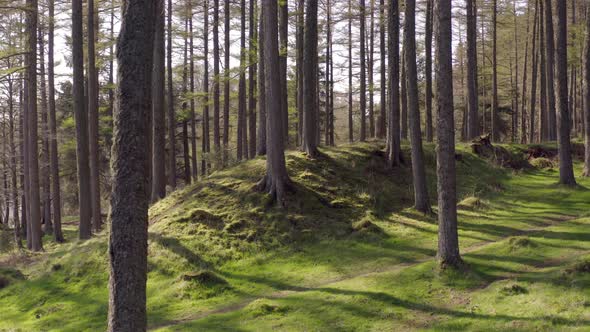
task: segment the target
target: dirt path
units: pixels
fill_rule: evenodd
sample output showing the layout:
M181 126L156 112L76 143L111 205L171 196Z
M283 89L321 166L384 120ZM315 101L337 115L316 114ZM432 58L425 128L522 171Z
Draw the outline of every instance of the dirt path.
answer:
M263 299L277 299L286 297L290 295L317 290L333 284L358 278L364 278L380 274L396 272L425 263L433 259L435 257L429 257L411 262L394 264L384 268L368 271L363 271L336 278L328 279L324 280L320 283L307 286L303 286L290 290L281 290L257 296L248 297L236 303L216 309L196 313L186 317L173 320L157 325L152 326L147 330L152 331L194 321L218 314L222 314L241 310L256 300ZM530 228L499 238L494 241L485 241L479 242L461 250L462 255L471 253L505 240L511 237L529 235L535 234L555 225L580 218L576 216L567 216L554 221L544 226Z

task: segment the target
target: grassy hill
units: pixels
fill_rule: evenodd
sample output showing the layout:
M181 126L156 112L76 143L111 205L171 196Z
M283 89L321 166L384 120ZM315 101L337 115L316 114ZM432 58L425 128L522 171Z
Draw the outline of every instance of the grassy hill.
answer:
M312 161L299 152L287 153L287 166L296 186L285 211L271 206L267 196L253 190L264 171L264 159L255 159L215 173L203 181L178 191L151 208L149 233L148 324L153 331L197 331L204 330L259 331L457 330L585 330L590 323L590 190L590 180L580 179L581 186L572 190L555 185L558 173L548 163L535 161L537 167L518 170L497 166L472 154L467 147L460 147L458 156L459 222L461 248L468 266L464 271L438 271L434 262L437 243L436 217L423 215L413 210L410 167L387 170L379 142L322 149L322 157ZM86 242L75 241L75 225L67 225L65 246L48 243L43 254L5 252L0 255L0 331L94 331L106 329L108 261L106 232ZM425 146L430 195L435 205L435 168L434 145ZM523 146L508 147L514 155L522 154ZM581 165L576 164L576 174L581 174Z

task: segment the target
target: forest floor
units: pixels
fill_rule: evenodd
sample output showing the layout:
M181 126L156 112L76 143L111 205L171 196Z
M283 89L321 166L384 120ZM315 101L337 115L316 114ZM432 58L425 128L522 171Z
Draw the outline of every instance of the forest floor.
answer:
M469 146L458 147L459 232L461 249L466 265L463 270L438 270L434 259L437 245L437 224L435 215L424 215L412 209L411 169L407 166L387 171L380 142L325 148L318 160L310 160L298 152L287 153L288 170L296 186L285 212L270 205L267 196L252 190L264 171L264 159L255 159L216 173L198 184L179 190L151 208L148 289L148 325L153 331L383 331L414 330L446 331L475 330L479 331L588 330L590 325L590 192L590 179L578 178L580 186L572 189L557 185L558 173L548 160L530 160L535 166L518 170L500 167L471 153ZM106 232L86 242L77 241L74 225L66 226L67 244L55 245L46 237L46 252L38 254L4 251L0 255L0 331L104 331L108 306L108 261ZM430 195L435 205L435 166L434 145L425 146ZM526 158L526 146L506 146L507 150L517 158ZM581 164L576 162L576 175L581 174Z

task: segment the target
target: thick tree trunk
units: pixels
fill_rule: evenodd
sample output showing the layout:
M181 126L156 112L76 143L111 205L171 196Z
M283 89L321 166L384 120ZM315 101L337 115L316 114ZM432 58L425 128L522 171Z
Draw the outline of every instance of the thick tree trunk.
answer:
M398 0L388 0L388 55L388 101L387 105L388 109L387 144L388 142L388 166L391 168L401 165L400 124L400 98L399 87L400 83L399 78L400 71L399 64L400 63L399 46L400 33L399 28L399 5Z
M529 1L527 4L527 24L526 39L525 54L523 70L522 93L522 103L520 113L521 117L521 121L520 125L521 129L521 133L520 143L524 145L527 141L526 122L526 114L527 112L526 105L527 97L526 99L527 85L527 76L528 72L527 70L529 54L529 50L530 20L530 10L531 6Z
M286 192L290 185L290 181L287 172L284 155L284 139L281 111L281 96L280 77L276 74L280 69L278 40L277 11L277 2L273 0L262 0L262 4L264 13L262 23L264 26L264 44L264 62L266 66L265 74L266 100L268 112L267 127L268 131L267 144L267 173L260 183L260 188L270 194L280 206L286 206ZM317 1L313 0L307 0L313 4L308 4L308 10L313 11L315 6L317 16ZM307 20L307 28L313 23L313 17L311 22ZM317 45L315 54L317 58Z
M545 142L548 138L547 103L547 89L546 52L546 48L544 36L545 34L545 23L542 16L540 16L539 25L539 42L540 62L539 66L540 76L540 105L541 107L539 115L539 129L538 142ZM543 0L541 0L540 5L541 5L540 10L543 14Z
M258 52L259 60L258 87L259 103L258 108L259 112L258 116L257 149L257 155L266 155L267 151L267 118L266 89L266 69L264 53L265 51L265 42L266 38L264 35L265 31L264 16L265 5L261 5L259 24Z
M559 0L556 5L558 25L557 34L556 73L558 114L558 149L559 159L560 183L564 185L575 186L576 182L574 175L572 161L570 135L570 117L568 107L567 67L567 4Z
M147 320L146 309L147 258L148 236L148 207L149 203L148 170L149 161L147 116L151 109L151 76L153 63L154 23L156 13L154 1L144 0L124 0L121 29L117 44L118 81L117 88L117 105L114 115L114 141L112 151L112 162L113 186L111 200L111 230L109 240L110 269L108 331L146 331Z
M416 50L415 27L415 0L406 0L404 38L406 42L405 55L407 76L406 81L408 96L408 111L409 119L410 139L412 155L412 167L414 187L415 208L419 211L426 213L431 211L428 197L422 142L419 105L417 81Z
M165 44L164 40L165 28L165 21L164 0L155 0L156 14L155 19L153 67L152 79L152 128L153 132L152 136L153 142L152 157L152 184L151 201L156 202L166 196L166 175L165 171L166 165L165 147L166 143L166 111L164 105L165 101Z
M88 81L88 124L89 146L90 184L91 216L93 229L97 232L101 229L102 223L101 212L99 170L100 165L99 154L99 125L98 102L98 77L95 56L95 46L98 24L95 20L94 0L87 0L87 53L88 65L87 69Z
M310 157L316 157L318 153L317 147L318 121L317 117L318 111L318 37L317 23L318 7L317 0L307 0L306 5L306 18L304 34L304 59L303 63L304 67L304 80L303 84L304 92L304 133L302 150L307 153ZM272 109L270 100L267 100L269 112ZM265 42L269 39L265 36Z
M513 92L515 101L513 113L512 130L512 142L515 143L517 142L518 130L519 100L519 88L518 84L519 62L519 56L518 49L519 45L518 32L517 17L516 0L513 1L514 22L514 43L515 65L515 73L514 88Z
M437 158L438 220L439 227L438 250L437 256L441 267L457 267L462 264L459 249L457 225L455 153L453 87L452 70L452 45L451 0L438 0L436 18L437 16L437 68L436 72L437 84L437 147L436 152Z
M77 158L78 175L79 205L80 224L79 233L80 239L87 239L91 237L91 210L89 154L88 121L88 116L85 109L84 86L83 42L82 13L82 0L72 0L72 45L73 49L72 53L73 73L73 101L76 126Z

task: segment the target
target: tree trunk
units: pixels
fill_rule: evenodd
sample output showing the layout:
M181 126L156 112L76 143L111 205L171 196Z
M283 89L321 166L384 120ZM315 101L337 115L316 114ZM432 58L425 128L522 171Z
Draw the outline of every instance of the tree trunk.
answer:
M41 148L40 183L42 192L41 195L41 210L42 208L41 217L44 222L44 233L49 234L53 234L53 224L51 218L51 205L50 182L49 161L49 141L48 118L48 103L46 79L45 60L45 51L44 32L45 28L43 24L41 23L38 30L39 46L39 66L41 98L41 142L42 146Z
M97 232L101 229L102 223L101 212L99 170L100 165L99 154L99 125L98 102L98 77L95 58L95 45L98 27L98 22L95 23L95 19L94 0L87 0L87 32L88 36L87 43L87 53L88 65L87 69L88 79L88 124L89 146L90 185L91 215L93 228Z
M586 6L586 31L584 65L584 72L583 76L585 89L584 94L584 130L585 148L584 167L583 176L590 177L590 6Z
M78 180L80 220L79 239L87 239L91 237L91 207L90 184L89 153L88 122L88 116L85 109L84 86L84 68L83 55L82 0L72 0L72 45L73 49L72 53L73 75L73 103L76 126Z
M259 100L259 107L258 105L259 113L258 119L257 148L257 155L267 155L267 118L266 89L266 79L265 50L265 42L266 38L264 34L265 30L264 15L265 5L261 5L259 24L258 52L259 58L258 88Z
M521 117L521 121L520 125L521 129L521 133L520 143L524 145L527 141L526 124L526 109L527 75L528 74L527 67L529 55L529 46L530 24L530 2L527 2L527 24L526 39L525 54L523 70L522 93L522 103L520 113Z
M219 65L220 61L219 38L219 0L214 0L214 4L213 9L214 13L213 18L214 18L213 25L213 40L214 72L213 99L213 132L215 160L216 167L218 166L220 149L220 84L220 70Z
M363 142L366 140L366 72L365 43L365 0L360 0L359 10L360 30L360 96L360 141Z
M332 117L332 113L330 101L330 86L331 84L330 79L331 69L330 71L331 56L330 52L331 42L331 0L326 0L326 35L326 44L325 67L325 79L324 83L325 97L326 121L325 126L325 144L330 146L330 137L331 127L333 124Z
M209 0L204 0L204 9L203 14L204 18L203 37L203 103L202 126L202 148L201 169L201 173L203 177L207 174L208 164L207 164L205 155L210 152L209 109L209 100L210 96L209 91L209 17ZM217 81L215 77L214 82Z
M56 242L60 243L64 241L61 223L61 196L57 136L56 106L55 101L54 65L54 33L55 29L54 0L48 0L49 19L48 28L48 86L49 136L51 185L52 208L54 227L53 235ZM16 172L14 175L14 186L16 189ZM15 190L14 197L16 203L17 196Z
M238 114L237 137L237 159L240 160L243 158L247 159L248 150L247 139L246 97L246 80L245 76L246 60L246 46L245 39L246 41L245 30L246 23L245 16L245 0L240 0L240 15L241 19L240 30L240 60L238 96Z
M186 17L184 21L185 28L184 33L183 67L182 80L182 114L185 115L188 113L188 107L187 103L188 95L189 73L188 46L188 40L189 28L188 17ZM191 183L191 167L189 147L188 128L188 121L185 116L183 116L182 125L182 131L181 135L183 164L184 180L187 185Z
M354 140L353 123L353 98L352 75L352 26L352 0L349 0L348 3L348 133L349 141L351 144ZM305 0L301 0L302 2Z
M198 181L197 143L197 136L195 102L195 82L194 78L195 74L194 55L194 42L193 19L193 8L192 1L189 0L187 4L188 9L189 39L189 68L190 100L190 128L191 132L190 136L191 154L191 175L194 181Z
M401 94L400 98L401 104L401 140L408 140L408 99L406 79L407 76L405 55L406 43L404 38L401 58L401 82L400 80L401 88Z
M248 143L249 157L253 159L256 155L256 144L257 140L256 135L256 107L257 101L256 97L257 73L257 62L256 58L257 46L257 1L249 1L249 43L248 47L249 51L248 56L248 105L248 133L249 139Z
M475 6L475 0L466 0L467 22L467 69L468 111L468 118L467 139L474 139L479 133L478 107L479 103L478 98L478 80L477 57L477 12ZM484 104L484 122L485 120L485 106Z
M114 115L114 138L112 164L113 185L111 203L111 230L109 240L110 267L108 331L147 331L146 300L149 190L147 181L149 160L147 115L151 110L151 98L150 94L153 53L155 9L154 1L144 0L126 0L123 4L123 11L121 29L117 44L118 81L117 88L117 106Z
M154 46L152 82L152 128L153 132L152 137L153 141L152 158L152 189L151 198L152 204L166 196L166 176L165 172L166 164L165 150L166 140L166 113L164 105L165 95L165 44L164 40L165 28L165 21L164 0L155 1L156 12L154 28Z
M297 144L301 147L303 140L303 111L304 113L303 104L304 106L303 97L303 79L304 75L303 70L303 60L304 38L304 0L298 0L297 5L296 47L296 62L297 84L296 92L297 104L297 116L298 114L297 131L298 135Z
M427 4L425 28L425 67L426 89L425 93L426 115L425 133L427 142L433 142L432 105L432 55L433 21L433 0L427 0Z
M500 141L499 125L498 112L498 88L497 65L497 0L493 0L492 5L492 73L492 97L491 132L492 133L491 137L493 142L497 142Z
M541 108L539 116L539 131L538 142L545 142L548 138L547 103L547 85L546 48L544 36L545 36L545 22L542 15L543 11L543 0L540 0L540 10L541 14L539 22L539 40L540 62L540 104Z
M268 112L267 127L268 131L267 144L267 173L260 183L260 188L270 194L280 206L286 206L286 192L290 185L290 181L287 172L284 155L284 135L282 132L283 126L281 122L282 118L281 113L281 96L282 90L280 86L280 77L274 74L280 71L277 18L277 2L273 0L262 0L262 5L264 13L262 23L264 26L264 44L264 62L266 66L265 74L266 100ZM309 21L310 16L314 16L313 11L314 7L317 16L317 1L313 0L308 0L308 18L306 27L314 26L313 18ZM317 58L317 44L315 54ZM306 49L307 54L310 49ZM317 20L314 25L317 26Z
M387 102L387 90L386 61L387 53L386 55L385 22L385 0L380 0L379 7L379 11L380 15L379 19L380 47L380 115L378 119L377 130L377 137L382 139L386 136Z
M408 96L408 112L409 118L410 140L412 155L412 167L414 186L415 209L425 213L430 212L430 204L428 198L425 169L422 145L418 90L417 83L418 79L417 75L416 56L415 21L415 0L406 0L404 38L406 42L405 54L406 64L406 81Z
M223 125L223 164L226 165L229 151L229 121L230 99L230 79L229 75L230 69L230 0L225 0L224 9L224 30L225 34L224 41L225 42L224 49L224 90Z
M459 249L457 225L455 152L453 91L452 66L452 43L451 0L438 0L437 9L437 71L436 75L437 81L437 147L436 151L437 159L438 219L439 228L438 249L437 256L441 267L457 267L462 264Z
M391 168L401 165L400 124L400 115L399 72L400 70L399 65L400 61L399 48L399 5L398 0L388 0L388 64L389 62L388 71L388 114L387 140L388 146L388 166Z
M567 67L567 4L559 0L556 5L558 25L557 37L556 68L557 100L559 112L558 123L558 149L559 159L560 183L564 185L573 186L577 185L574 176L571 153L570 130L570 119L568 106Z
M176 120L174 108L174 102L173 79L172 54L172 0L168 0L167 7L167 83L167 102L168 122L169 156L169 177L168 181L173 190L176 188Z
M287 74L288 40L288 26L289 22L288 1L279 1L279 8L279 61L280 69L279 73L280 77L281 95L281 109L283 132L285 139L285 145L289 144L288 108L288 97Z
M317 145L318 123L317 115L318 113L318 51L318 33L317 29L318 25L317 21L318 9L317 0L307 0L306 5L306 19L304 33L304 59L303 63L304 67L304 80L303 84L304 92L304 124L303 151L307 153L312 158L318 155ZM267 100L269 112L272 108L270 100ZM265 37L266 43L269 37ZM267 58L265 52L265 60Z
M555 67L555 52L554 39L555 37L553 25L552 2L551 0L545 0L545 36L544 34L545 39L546 65L545 69L546 73L547 95L547 130L546 135L549 140L553 141L557 139L556 108L556 100L554 87L555 81L554 73ZM566 74L566 80L567 78L567 72ZM567 12L566 15L566 20L567 18ZM565 84L567 87L567 82Z
M369 134L371 138L375 138L375 130L374 107L374 0L370 0L370 17L369 40L369 55L368 68L369 76L368 74L369 96Z
M516 4L516 0L513 1L514 23L514 43L515 65L515 73L514 88L513 92L515 101L513 113L512 130L512 142L515 143L517 142L518 128L519 101L519 92L518 81L519 65L518 40L519 42L518 35L517 15Z
M535 11L533 27L532 42L532 50L531 55L533 59L532 62L532 71L531 69L532 77L531 84L530 107L529 112L530 117L529 134L529 143L533 143L535 135L535 125L536 103L537 72L538 70L538 54L539 52L536 46L538 31L539 11L538 0L536 0L535 5Z

